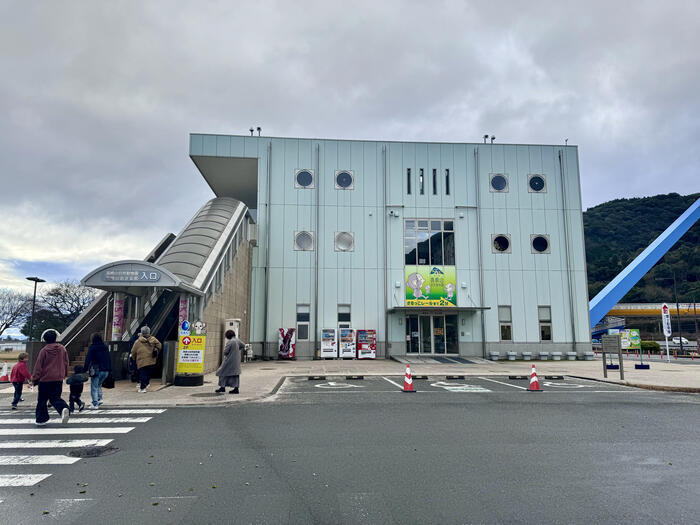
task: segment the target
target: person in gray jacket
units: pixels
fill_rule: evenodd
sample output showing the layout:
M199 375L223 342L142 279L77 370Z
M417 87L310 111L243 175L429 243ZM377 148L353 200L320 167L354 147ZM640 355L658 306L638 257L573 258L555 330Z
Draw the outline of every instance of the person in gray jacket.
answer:
M225 387L231 387L230 394L239 394L239 388L241 368L241 353L246 346L236 336L234 330L227 330L225 334L226 342L223 353L224 359L216 374L219 378L219 388L214 392L221 393L225 392Z

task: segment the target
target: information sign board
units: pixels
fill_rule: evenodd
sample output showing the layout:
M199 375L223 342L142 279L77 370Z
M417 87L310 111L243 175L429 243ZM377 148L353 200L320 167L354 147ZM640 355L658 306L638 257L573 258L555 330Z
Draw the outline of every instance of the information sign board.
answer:
M176 369L176 373L188 373L199 374L203 373L204 363L204 353L205 349L206 335L181 335L179 338L178 353L178 359Z

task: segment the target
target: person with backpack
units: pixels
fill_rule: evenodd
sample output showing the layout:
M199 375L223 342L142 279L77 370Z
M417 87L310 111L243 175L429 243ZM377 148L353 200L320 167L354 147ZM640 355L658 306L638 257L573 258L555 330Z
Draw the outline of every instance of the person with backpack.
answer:
M70 416L69 408L66 402L61 398L63 383L69 372L69 361L67 352L64 346L56 342L59 333L53 329L48 329L42 335L43 341L47 343L40 351L37 358L32 376L32 383L38 386L38 394L35 424L42 427L47 424L49 420L47 401L51 403L52 407L61 415L61 422L66 425Z
M23 383L31 379L31 375L28 370L26 363L28 356L27 352L23 352L18 355L18 362L12 368L10 376L10 381L14 388L14 396L11 404L12 410L16 410L18 402L22 401Z
M134 344L131 351L131 356L136 362L139 373L140 383L137 392L142 393L146 393L153 372L153 368L157 361L158 353L162 348L162 344L151 334L149 326L143 326L140 331L140 335Z
M87 372L90 377L91 383L91 391L92 403L89 408L96 411L102 403L102 385L111 371L111 361L108 348L99 333L93 333L83 369Z

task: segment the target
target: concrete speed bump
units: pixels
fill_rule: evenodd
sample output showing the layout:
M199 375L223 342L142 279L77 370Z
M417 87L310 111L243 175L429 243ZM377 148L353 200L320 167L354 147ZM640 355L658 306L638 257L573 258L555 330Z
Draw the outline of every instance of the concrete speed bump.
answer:
M344 377L347 380L363 380L365 376L361 375L348 375Z
M308 376L308 378L306 378L310 381L317 380L326 380L326 376L318 375L314 375L316 376Z

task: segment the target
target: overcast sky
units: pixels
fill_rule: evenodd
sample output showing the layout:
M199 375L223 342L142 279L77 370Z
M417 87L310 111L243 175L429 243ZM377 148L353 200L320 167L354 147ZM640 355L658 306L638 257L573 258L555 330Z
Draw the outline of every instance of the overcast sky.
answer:
M188 156L189 132L245 134L250 126L262 125L265 135L400 140L478 142L487 131L504 143L568 143L579 145L584 208L614 198L677 192L685 194L700 191L700 2L375 2L224 2L132 1L33 2L4 0L0 5L0 286L32 291L26 275L35 274L51 281L84 276L90 269L114 259L143 258L166 232L176 232L212 194Z

